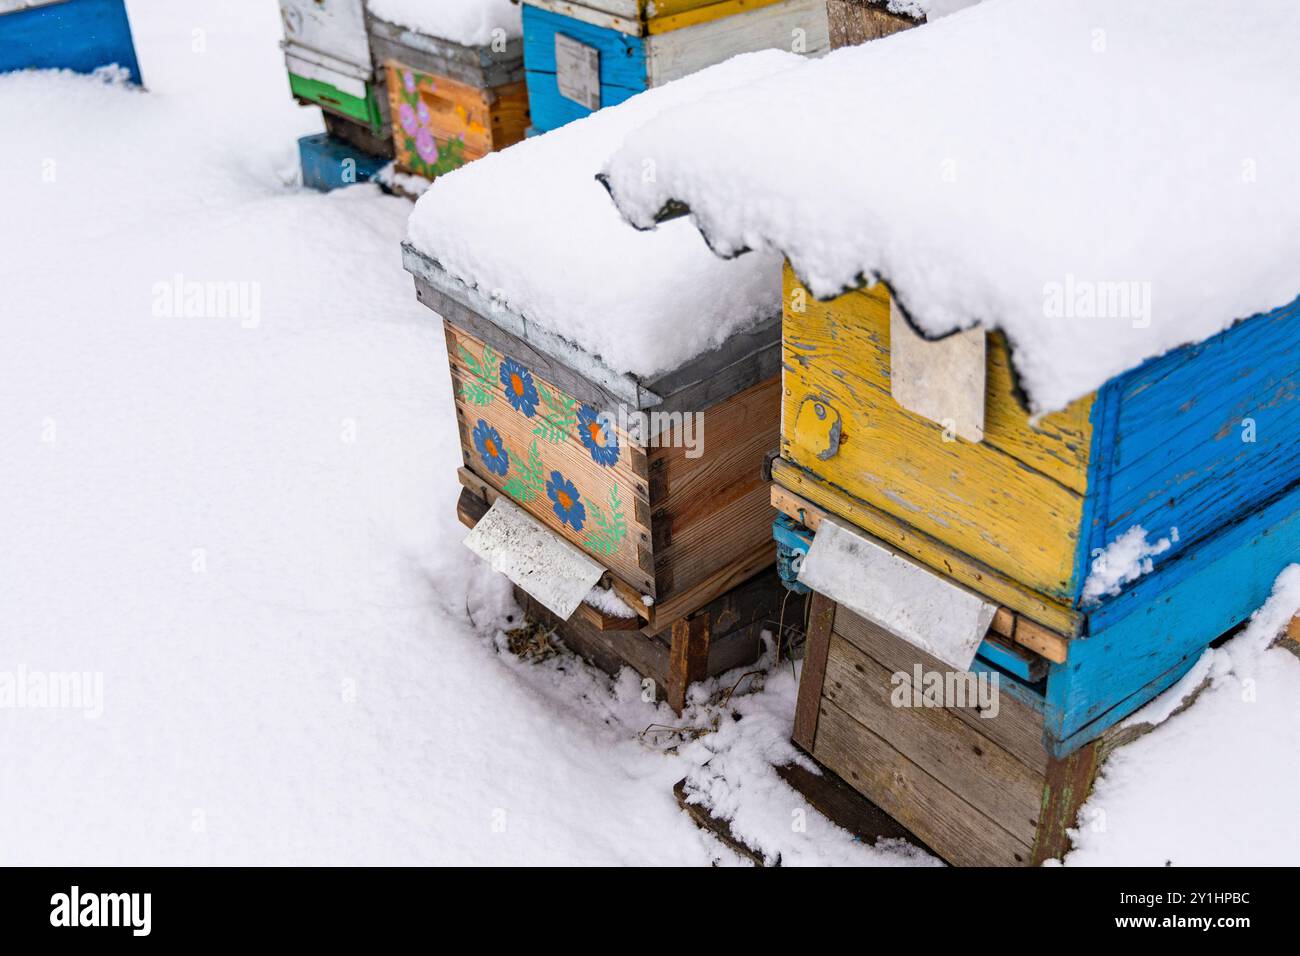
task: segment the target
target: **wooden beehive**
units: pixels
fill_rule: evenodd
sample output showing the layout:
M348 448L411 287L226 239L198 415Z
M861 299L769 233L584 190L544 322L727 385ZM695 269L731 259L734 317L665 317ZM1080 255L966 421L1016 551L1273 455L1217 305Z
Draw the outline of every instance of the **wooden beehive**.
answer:
M382 76L377 76L372 62L366 28L365 0L279 0L286 38L282 42L292 95L301 103L319 105L325 113L329 134L378 155L391 155L388 109Z
M524 52L533 129L543 133L645 91L745 52L774 48L815 55L829 50L825 0L586 0L526 0L524 10Z
M139 85L142 81L124 0L0 0L0 73L25 69L65 69L86 74L113 63L126 70L131 82Z
M1179 348L1124 373L1063 410L1033 421L1021 405L1004 340L988 335L981 441L951 435L949 426L899 404L895 334L908 339L883 283L824 302L814 300L787 269L781 457L772 467L776 484L814 508L839 516L928 570L1003 607L1061 648L1032 692L1042 702L1044 742L1052 756L1064 757L1104 732L1184 674L1207 644L1247 618L1266 599L1276 574L1300 552L1300 313L1300 302L1241 322L1200 344ZM1089 595L1084 588L1096 555L1135 526L1147 532L1154 546L1144 573L1116 594ZM800 505L785 509L798 520Z
M681 367L647 380L615 372L558 336L534 326L446 274L437 263L409 244L404 245L405 265L415 277L418 299L443 318L463 453L460 483L485 505L506 495L539 522L605 566L611 586L642 619L635 623L647 637L661 635L772 565L771 508L762 462L776 443L779 399L779 318L774 318ZM651 411L664 416L699 415L701 445L676 442L657 446L653 435L624 425L625 417ZM670 645L661 639L651 665L631 654L634 645L626 641L605 650L645 673L667 670ZM691 679L737 664L736 654L707 642ZM757 610L745 620L735 611L726 614L731 626L746 626L750 661L757 653ZM715 615L713 639L723 637ZM597 418L601 411L610 413L607 426ZM775 601L780 588L767 589Z
M522 39L509 39L499 51L491 45L467 46L422 34L369 15L371 52L375 62L384 65L396 163L399 170L432 179L524 138L529 122L527 90L524 80Z

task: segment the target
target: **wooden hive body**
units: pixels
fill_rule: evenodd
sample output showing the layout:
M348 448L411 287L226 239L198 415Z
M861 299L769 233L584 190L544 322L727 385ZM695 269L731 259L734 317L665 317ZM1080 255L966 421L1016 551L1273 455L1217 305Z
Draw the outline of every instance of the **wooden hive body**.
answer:
M600 107L615 105L646 89L653 88L745 52L775 47L815 55L830 49L824 0L729 0L707 3L696 0L672 0L651 4L641 0L597 0L588 4L561 0L528 0L524 8L524 52L533 129L543 133L590 114L593 106L562 94L557 76L557 35L587 47L597 62Z
M1045 746L1043 701L991 665L978 663L974 675L986 682L983 696L969 683L952 699L926 698L926 675L947 673L951 669L878 626L822 596L814 594L794 731L795 742L904 826L947 861L960 866L1025 866L1061 856L1069 847L1068 829L1076 826L1078 810L1086 798L1109 740L1084 746L1066 757L1056 757Z
M0 73L26 69L66 69L86 74L111 63L126 69L132 82L138 84L142 82L129 22L123 0L0 0Z
M371 57L386 73L386 98L392 121L393 146L398 169L430 179L523 139L529 124L527 89L524 80L522 39L508 40L501 51L489 45L468 46L425 35L369 15Z
M1243 321L1203 343L1174 350L1125 373L1065 409L1032 423L1017 397L1006 345L998 335L989 336L983 441L944 440L944 426L899 406L890 393L890 297L883 284L823 302L814 300L787 269L781 457L772 470L777 483L909 555L920 564L1069 639L1068 660L1051 663L1042 688L1045 739L1052 753L1062 756L1097 736L1183 675L1208 643L1246 619L1266 599L1276 574L1300 552L1300 328L1300 303ZM1115 594L1085 602L1084 588L1095 555L1136 525L1168 546L1149 557L1150 570Z
M388 112L383 87L373 68L366 29L365 0L279 0L285 31L283 46L292 94L301 102L320 106L327 114L358 125L371 136L388 139ZM365 147L365 142L345 136L354 145Z
M772 561L771 508L761 465L777 439L779 392L779 321L775 318L678 369L646 380L616 373L571 344L486 301L409 245L404 246L407 267L416 277L417 297L444 319L466 469L475 483L510 496L550 529L597 558L613 574L625 594L653 597L657 617L667 620L693 600L693 592L716 575L742 564L751 575ZM630 433L623 423L640 412L682 416L699 413L702 430L698 456L680 441L665 447ZM584 507L580 523L563 517L547 484L556 472L572 485ZM596 411L610 412L617 444L615 451L595 450L582 437ZM511 382L528 397L506 394Z

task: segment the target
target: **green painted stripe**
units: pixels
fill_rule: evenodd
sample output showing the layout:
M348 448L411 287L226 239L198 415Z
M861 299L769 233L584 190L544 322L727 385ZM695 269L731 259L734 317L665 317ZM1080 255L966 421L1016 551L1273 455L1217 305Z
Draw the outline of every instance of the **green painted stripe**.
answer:
M366 84L367 95L363 98L347 93L326 82L305 77L289 72L291 91L295 96L318 104L327 109L368 125L376 133L382 132L382 121L377 100L377 92L373 84Z

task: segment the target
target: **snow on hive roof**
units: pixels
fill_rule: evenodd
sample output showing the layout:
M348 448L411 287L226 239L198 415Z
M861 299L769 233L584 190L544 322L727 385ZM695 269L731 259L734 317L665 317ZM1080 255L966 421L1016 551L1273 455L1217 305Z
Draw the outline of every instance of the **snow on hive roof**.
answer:
M690 103L707 94L750 85L799 61L795 54L767 51L735 58L717 68L651 90L564 127L487 156L436 180L419 200L409 222L409 241L452 275L535 324L561 335L618 372L642 377L673 369L725 342L728 338L780 313L781 259L773 252L724 261L711 253L697 231L684 222L671 223L651 233L628 228L595 176L626 135L668 108Z
M519 5L511 0L369 0L368 5L371 13L383 20L415 31L421 34L469 46L479 46L491 43L493 29L505 30L506 39L522 36L521 12Z
M1291 0L1227 4L1217 0L988 0L921 28L797 64L780 75L667 112L630 135L604 171L617 203L632 223L648 228L674 203L685 204L715 250L728 256L748 249L780 250L819 298L883 277L919 328L935 336L977 323L1004 329L1014 350L1017 372L1036 412L1060 408L1149 357L1208 337L1243 317L1285 305L1300 291L1300 129L1292 121L1300 75L1293 39L1300 35L1300 5Z

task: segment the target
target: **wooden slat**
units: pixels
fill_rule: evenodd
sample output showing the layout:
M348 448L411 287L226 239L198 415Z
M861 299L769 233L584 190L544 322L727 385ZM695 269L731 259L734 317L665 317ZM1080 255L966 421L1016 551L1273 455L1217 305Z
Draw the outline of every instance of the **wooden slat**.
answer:
M1064 663L1068 656L1069 639L1036 623L1002 605L996 612L990 630L1005 637L1055 663ZM817 504L780 484L779 480L789 480L797 471L787 462L777 459L772 464L774 478L779 477L771 486L771 501L775 509L808 528L815 533L827 511ZM851 515L842 516L851 520Z
M804 648L804 662L800 677L792 738L794 742L811 753L814 749L826 671L826 663L835 611L835 603L821 593L813 592L809 612L809 623Z
M702 425L695 437L701 455L691 458L680 440L648 451L649 492L656 581L656 589L661 599L690 586L771 540L772 507L761 472L764 456L779 440L780 378L774 375L700 412Z
M1023 866L1031 860L1031 848L974 808L832 702L822 700L813 755L951 863L963 866Z
M984 718L977 707L949 708L951 713L1004 748L1039 776L1047 771L1048 757L1043 738L1044 722L1042 714L1009 693L999 692L999 714L994 718ZM948 667L936 659L843 607L836 607L832 631L890 672L910 672L918 662L926 671L947 671Z
M666 689L667 702L674 711L680 714L684 708L689 685L707 677L708 669L710 637L710 615L706 612L700 612L673 623L669 659L668 685Z
M1036 865L1048 859L1060 858L1070 849L1071 843L1067 830L1076 826L1078 812L1090 793L1099 765L1099 742L1095 741L1063 758L1052 760L1047 772L1041 814L1042 822L1033 850L1032 863Z
M657 603L650 609L651 619L646 628L648 633L663 633L681 618L704 606L774 563L775 557L775 542L769 540L750 553L715 572L685 591L678 591L662 604Z
M1044 779L983 732L977 724L965 722L943 707L894 706L892 672L837 635L832 634L826 666L824 698L838 705L848 715L871 730L923 770L1025 844L1032 846L1037 832ZM992 724L993 720L983 719L979 723Z

